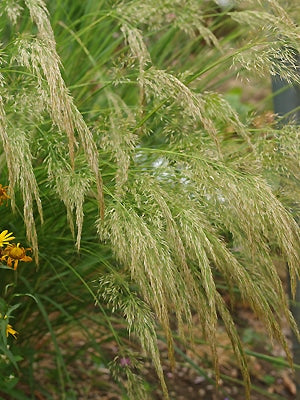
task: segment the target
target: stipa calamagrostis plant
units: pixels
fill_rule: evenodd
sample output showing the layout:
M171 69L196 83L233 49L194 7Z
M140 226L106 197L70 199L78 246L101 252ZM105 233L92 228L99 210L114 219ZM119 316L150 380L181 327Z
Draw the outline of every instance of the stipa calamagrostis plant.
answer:
M19 185L24 202L24 218L28 237L37 255L37 239L34 201L41 215L41 198L53 200L65 235L63 211L54 199L55 194L64 204L78 251L82 244L85 254L94 253L102 274L99 280L98 305L106 304L126 322L131 337L138 338L145 353L152 359L166 397L168 396L157 344L157 324L163 330L167 339L170 360L174 363L174 342L172 326L185 342L192 338L192 314L198 312L203 335L210 345L217 377L219 373L216 333L219 319L223 321L242 371L248 399L250 386L246 357L231 315L215 283L221 276L229 289L237 289L264 323L269 334L279 340L291 362L291 355L280 325L283 315L298 335L296 324L289 311L284 291L272 258L272 249L282 253L289 265L293 291L299 278L299 230L292 217L273 193L273 177L276 173L288 188L280 197L290 204L295 201L293 189L300 178L293 162L299 159L299 150L294 141L299 139L295 129L287 127L283 136L272 127L254 131L251 119L241 118L224 95L215 91L219 81L227 79L228 68L233 63L231 74L238 65L257 73L278 73L291 82L297 78L294 57L297 48L298 28L278 2L250 2L249 10L238 2L235 11L221 13L205 2L160 0L153 8L153 2L123 1L112 7L111 2L65 3L69 13L67 19L59 7L53 10L53 28L45 3L40 0L1 2L2 19L9 18L13 24L4 38L6 55L4 59L0 130L12 192ZM98 270L83 268L84 262L61 245L58 254L43 256L43 262L55 272L64 266L77 278L82 275L66 261L88 273L87 280L97 278ZM250 41L240 28L225 38L219 30L224 17L240 24L251 21L258 35ZM134 369L127 368L128 390L132 398L146 398ZM22 281L27 290L46 290L55 293L46 283L24 273ZM45 300L69 317L72 311L69 298L65 300L65 282L59 296L65 308L56 305L43 293ZM102 246L93 244L94 224L97 219L97 203L102 217L96 222ZM56 223L48 208L45 225L57 232ZM79 299L89 286L82 277L82 290L76 286ZM65 271L52 279L56 282L67 275L73 289L74 282ZM104 216L101 171L103 175L106 211ZM55 232L51 239L52 247L59 248ZM50 252L48 243L42 243L44 253ZM73 213L78 231L74 236ZM82 231L90 240L81 240ZM281 150L274 153L274 142ZM45 279L51 275L44 269Z

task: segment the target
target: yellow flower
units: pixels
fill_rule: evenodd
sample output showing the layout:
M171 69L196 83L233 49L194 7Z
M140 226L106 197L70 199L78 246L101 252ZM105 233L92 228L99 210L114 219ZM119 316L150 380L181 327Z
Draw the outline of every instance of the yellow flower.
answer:
M0 247L3 247L4 244L9 244L9 241L15 239L15 237L11 236L13 233L8 233L8 230L5 230L0 233Z
M9 323L6 328L6 335L7 337L9 333L10 334L16 339L16 334L18 334L18 332L12 328L12 327Z
M13 328L10 324L7 324L6 329L6 336L8 337L9 333L10 334L16 338L16 336L15 335L19 333L15 330ZM7 319L7 315L2 316L1 312L0 315L0 319L4 318L2 319L6 320Z
M17 246L14 242L13 244L8 244L6 248L2 251L1 261L5 261L10 268L13 265L14 270L16 270L18 265L19 260L20 261L27 262L31 262L32 258L31 257L26 255L26 251L31 251L31 248L28 248L20 247L20 243L17 244Z
M10 198L7 193L7 190L8 186L2 186L2 184L0 184L0 205L2 205L4 201L9 199Z

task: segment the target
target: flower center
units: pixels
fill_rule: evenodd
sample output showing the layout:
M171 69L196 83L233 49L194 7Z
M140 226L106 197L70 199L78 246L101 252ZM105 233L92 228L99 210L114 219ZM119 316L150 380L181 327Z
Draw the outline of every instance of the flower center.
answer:
M15 248L10 249L9 253L10 257L14 259L18 259L22 258L22 257L24 253L23 249L22 249L18 247L13 247Z

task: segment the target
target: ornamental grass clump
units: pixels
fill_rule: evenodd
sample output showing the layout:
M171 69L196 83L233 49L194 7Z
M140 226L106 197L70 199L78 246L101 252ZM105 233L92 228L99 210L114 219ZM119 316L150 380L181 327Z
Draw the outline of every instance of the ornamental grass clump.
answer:
M13 384L3 386L4 393L18 399L22 386L29 394L39 390L41 377L35 367L43 346L55 366L55 387L58 381L60 398L77 399L76 384L70 375L66 361L76 356L76 342L65 357L62 345L66 334L75 332L93 347L94 353L133 400L151 397L142 376L142 362L148 357L154 366L165 398L169 398L157 338L163 336L167 344L170 365L176 364L174 350L178 341L186 348L194 343L194 315L199 319L199 336L208 343L217 383L220 376L217 333L220 325L226 330L238 363L245 388L245 398L250 399L250 378L245 350L224 295L228 295L232 304L240 298L247 303L263 324L268 335L282 345L291 366L293 358L281 324L284 319L299 338L298 326L289 310L289 303L274 260L279 257L287 263L293 296L300 276L299 228L293 215L299 208L299 162L300 137L297 129L289 125L278 131L273 116L259 125L254 121L271 106L266 100L247 108L239 97L237 105L230 95L230 86L240 85L249 99L251 85L266 86L261 77L278 74L289 82L300 82L295 56L299 50L299 13L294 12L292 0L289 8L277 0L238 1L224 10L215 2L192 0L160 0L154 5L153 1L124 0L116 2L105 0L46 2L42 0L5 0L0 3L1 48L0 95L1 181L0 189L1 253L1 286L3 325L3 347L17 375ZM13 325L19 333L14 344L20 355L17 363L7 348L7 333L16 334ZM117 349L117 354L105 355L102 349L107 336ZM41 395L58 396L51 385ZM139 342L140 356L129 347ZM8 325L10 313L14 315L16 324ZM11 230L21 242L13 243ZM27 367L19 370L19 362Z

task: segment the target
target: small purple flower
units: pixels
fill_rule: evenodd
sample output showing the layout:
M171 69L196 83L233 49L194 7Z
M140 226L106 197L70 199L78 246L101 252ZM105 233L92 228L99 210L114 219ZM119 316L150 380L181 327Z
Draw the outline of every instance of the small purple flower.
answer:
M122 367L125 367L130 365L131 363L130 359L127 357L122 357L119 362Z

